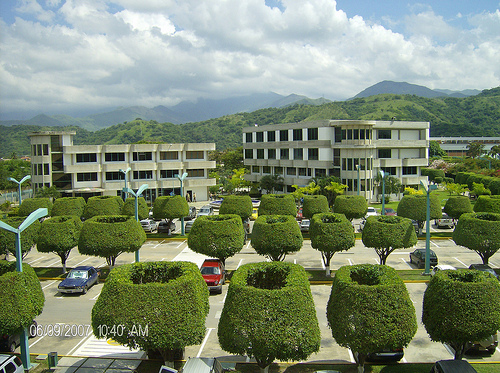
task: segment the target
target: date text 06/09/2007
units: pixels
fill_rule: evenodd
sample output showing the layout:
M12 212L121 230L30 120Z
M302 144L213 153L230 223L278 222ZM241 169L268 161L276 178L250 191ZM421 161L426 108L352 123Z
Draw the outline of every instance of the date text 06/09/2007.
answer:
M32 336L43 337L41 336L56 337L85 337L93 333L92 325L56 323L54 324L32 324L29 329L29 334ZM123 324L111 325L102 324L97 326L97 332L96 336L99 338L109 338L125 336L135 336L148 337L148 325L143 326L133 324L130 328Z

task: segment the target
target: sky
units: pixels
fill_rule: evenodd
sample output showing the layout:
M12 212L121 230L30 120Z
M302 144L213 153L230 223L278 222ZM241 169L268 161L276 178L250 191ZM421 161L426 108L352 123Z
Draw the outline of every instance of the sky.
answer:
M288 95L293 93L314 98L324 97L333 100L344 100L381 81L388 80L423 85L433 89L489 89L500 85L500 0L337 0L0 0L0 119L28 119L39 113L81 115L123 106L170 106L185 100L194 101L199 98L223 98L270 92Z

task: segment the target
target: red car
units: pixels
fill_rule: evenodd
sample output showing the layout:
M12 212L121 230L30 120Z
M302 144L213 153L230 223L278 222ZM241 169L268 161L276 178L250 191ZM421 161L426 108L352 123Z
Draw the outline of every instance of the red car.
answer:
M222 286L225 282L225 271L224 266L219 259L206 259L200 268L201 273L211 293L213 291L222 294Z
M298 221L302 221L303 217L303 212L302 208L299 208L296 216L296 220Z

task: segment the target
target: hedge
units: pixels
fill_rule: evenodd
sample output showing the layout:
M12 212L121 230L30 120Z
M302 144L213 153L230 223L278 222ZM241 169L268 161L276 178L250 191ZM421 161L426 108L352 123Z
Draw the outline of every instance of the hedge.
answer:
M418 240L411 220L400 216L369 216L362 231L362 241L365 246L374 248L380 259L380 264L386 264L387 257L396 249L413 247Z
M494 195L500 195L500 178L493 178L493 180L491 180L488 186L493 196Z
M188 247L195 252L220 259L224 263L227 258L232 256L241 250L244 244L245 234L240 216L235 214L229 214L225 215L199 216L194 222L188 237Z
M471 341L480 341L496 333L500 326L500 283L492 275L479 271L464 269L441 271L432 277L424 294L422 320L431 340L449 344L455 351L455 358L460 359L463 355L465 345Z
M300 228L294 217L287 215L261 215L256 220L253 227L252 234L251 245L259 255L265 256L274 261L284 260L285 256L289 253L297 252L302 248L303 237L301 233Z
M18 215L21 216L26 217L39 208L47 208L49 217L51 214L51 210L53 205L50 198L29 198L27 199L23 199L18 211Z
M122 208L121 214L124 215L131 216L135 218L135 197L127 198ZM138 197L138 216L139 220L147 219L149 216L149 208L144 198L145 197Z
M39 281L33 269L30 265L23 263L22 266L23 272L16 272L16 262L9 262L4 260L0 260L0 286L1 292L0 313L0 335L17 333L23 328L30 326L34 318L42 313L45 300L44 294Z
M482 258L483 263L487 264L490 257L496 253L500 248L500 214L496 213L465 213L460 218L453 233L453 239L456 244L463 246L475 251Z
M407 346L417 331L417 324L415 310L404 283L393 268L383 265L361 264L363 265L344 266L338 269L333 280L330 297L327 306L327 318L333 337L340 346L347 347L353 351L359 353L358 365L363 366L366 354L387 348L391 349L400 348Z
M443 170L439 169L421 168L421 175L423 176L427 176L429 181L435 181L436 178L441 178L441 181L445 176L445 174Z
M446 202L443 210L446 214L455 219L459 219L461 215L465 213L469 213L473 212L472 205L471 205L469 197L465 196L450 196Z
M200 344L206 334L205 321L209 311L209 294L207 286L196 264L188 262L145 262L122 265L111 271L92 310L92 329L97 338L110 338L130 348L140 348L147 351L158 350L166 361L172 361L171 350L182 349L186 346ZM109 334L110 330L117 330L116 334ZM147 328L147 334L138 332Z
M427 195L414 195L405 195L401 200L398 205L397 210L397 215L403 217L418 221L422 226L422 222L426 221L427 203ZM440 202L438 195L431 192L430 195L430 219L438 219L442 217L442 210Z
M500 213L500 195L495 195L493 196L479 196L474 206L474 212L485 212Z
M320 347L321 337L314 304L307 275L304 269L299 265L282 262L262 262L246 264L237 269L231 278L225 303L221 315L218 328L219 343L222 349L230 353L254 357L261 369L267 367L276 359L283 361L297 361L304 360L313 353L318 351Z
M120 196L94 196L89 198L85 207L83 215L84 219L89 219L95 216L110 215L121 215L121 211L124 203Z
M364 196L359 195L340 195L335 199L334 206L334 212L344 214L349 221L351 221L356 218L357 219L361 218L365 216L368 210L368 205L366 200Z
M230 196L225 196L223 200L219 209L219 214L235 214L240 216L243 221L247 220L252 215L253 207L252 201L250 196L242 196L228 195Z
M39 220L36 220L21 233L21 250L23 257L26 255L37 242L40 228L40 224ZM0 254L6 254L9 252L15 256L16 252L15 246L16 244L16 234L4 229L0 229ZM26 217L22 216L15 216L13 217L9 217L2 219L3 222L14 228L18 228L24 221Z
M186 200L183 196L177 195L173 196L161 196L155 199L153 206L153 216L155 220L167 219L171 220L175 218L182 218L189 215L189 206Z
M308 219L312 218L314 214L321 213L327 213L330 211L327 198L323 195L305 195L303 198L303 211L302 213L304 218Z
M51 216L59 216L70 215L77 216L80 218L82 217L85 209L86 203L83 197L63 197L61 198L57 198L54 202L51 213Z
M108 265L113 266L117 256L124 252L134 252L140 249L146 239L146 235L140 223L136 221L133 217L120 215L112 216L96 216L84 222L80 235L78 246L79 252L84 255L91 255L106 258Z
M290 215L295 218L297 214L297 209L294 197L290 194L266 194L261 196L261 202L259 206L259 215Z

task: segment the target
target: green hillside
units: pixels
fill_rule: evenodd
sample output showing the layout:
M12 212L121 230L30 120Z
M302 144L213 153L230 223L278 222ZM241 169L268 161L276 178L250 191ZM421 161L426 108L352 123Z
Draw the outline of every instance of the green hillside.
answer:
M263 109L248 113L240 113L200 122L177 125L152 121L134 120L93 132L77 127L43 127L18 125L9 127L0 126L0 157L9 157L14 152L18 155L30 154L28 132L52 129L58 130L69 129L78 131L74 141L75 145L82 144L106 144L133 143L143 140L147 141L172 143L185 142L215 142L218 149L240 146L242 142L242 126L274 124L323 119L348 119L389 120L395 116L396 120L419 121L429 121L431 125L431 136L500 136L500 87L489 90L485 90L480 95L463 98L453 98L449 97L429 99L413 95L401 95L385 94L356 99L348 101L326 103L320 106L306 105L296 105L288 107Z

